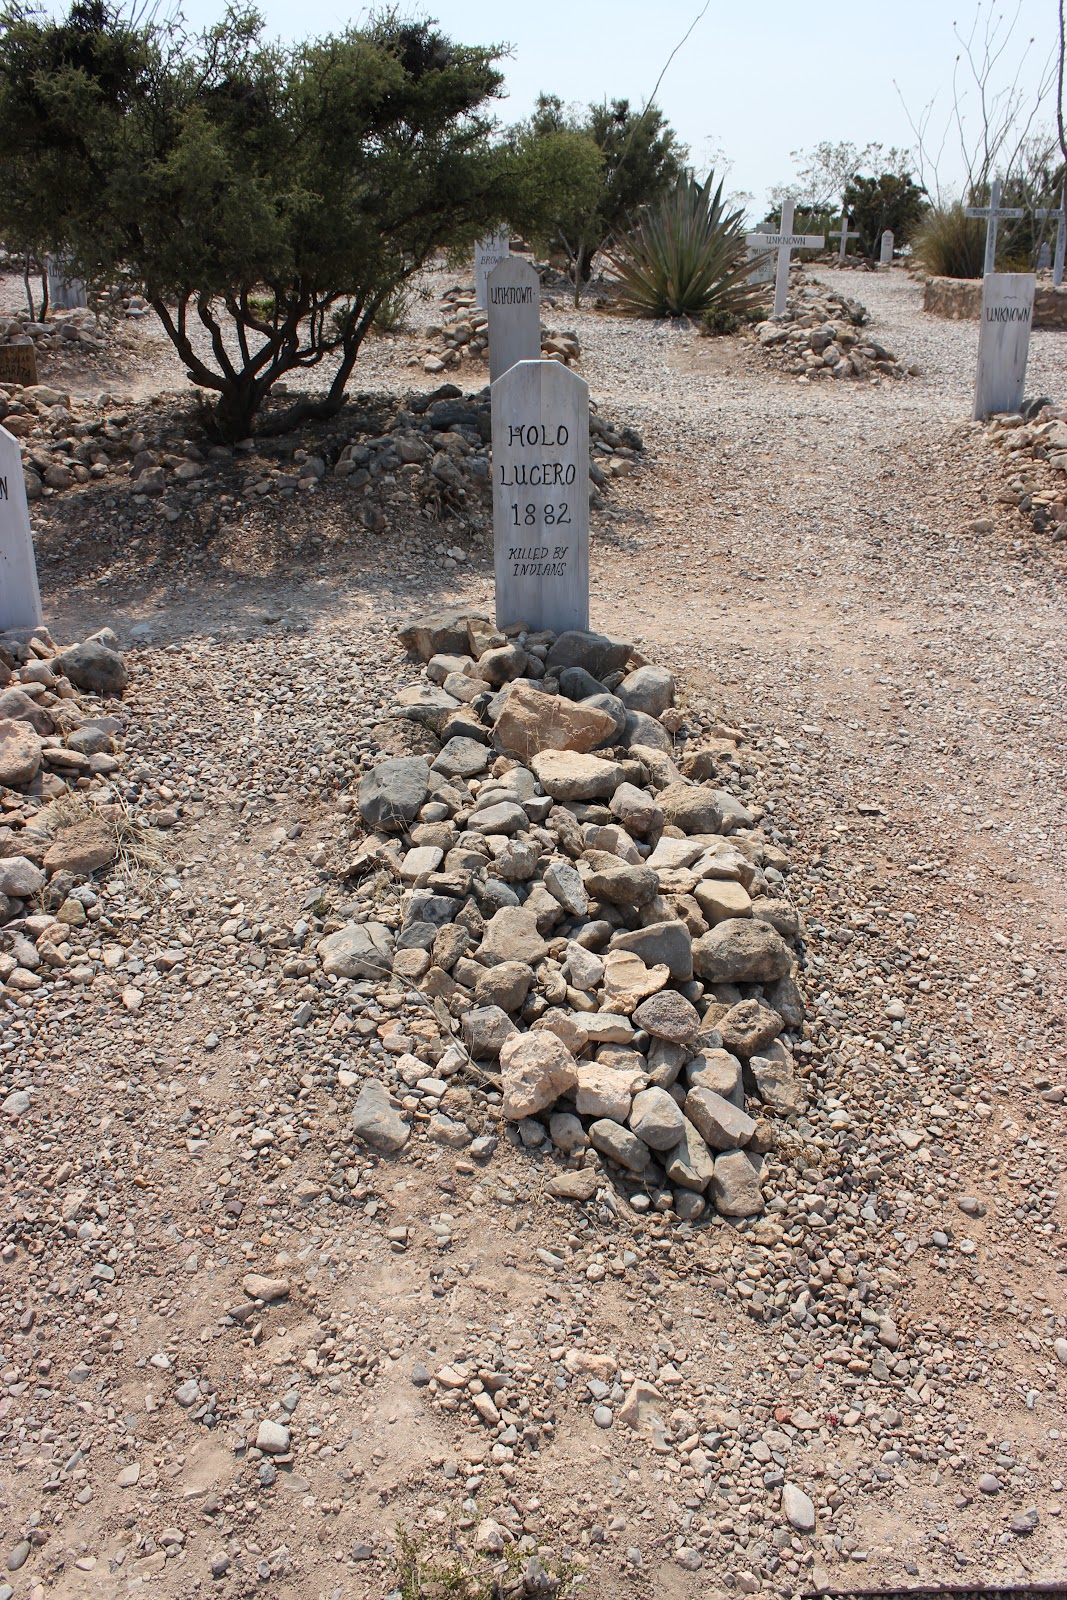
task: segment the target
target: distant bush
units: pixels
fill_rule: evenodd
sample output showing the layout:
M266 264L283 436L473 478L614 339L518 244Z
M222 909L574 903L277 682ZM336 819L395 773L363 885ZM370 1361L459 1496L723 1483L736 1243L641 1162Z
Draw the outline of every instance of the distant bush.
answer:
M932 208L925 216L913 238L913 255L923 269L931 275L963 279L979 278L983 275L986 232L985 219L967 217L961 202L949 206Z
M724 211L721 182L712 190L713 173L703 185L686 173L662 199L641 212L632 230L607 251L609 275L617 286L619 308L633 315L648 317L702 317L710 313L745 315L757 301L759 291L747 282L753 267L746 253L744 213Z

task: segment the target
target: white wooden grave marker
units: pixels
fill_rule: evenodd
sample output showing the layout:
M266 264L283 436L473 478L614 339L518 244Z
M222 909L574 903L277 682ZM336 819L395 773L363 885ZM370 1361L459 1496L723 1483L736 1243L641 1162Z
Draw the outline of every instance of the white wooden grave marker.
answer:
M892 265L895 240L893 231L887 229L882 232L880 247L880 265L884 267Z
M775 278L775 294L773 316L782 316L787 308L789 260L791 250L795 248L812 249L824 249L826 241L824 235L802 235L792 233L795 201L785 200L782 207L781 225L779 233L752 233L745 236L746 246L751 250L777 250L777 266Z
M1018 219L1024 216L1024 210L1020 208L1007 208L1000 205L1002 188L1000 179L994 179L991 186L989 207L967 207L964 214L969 217L985 217L987 222L984 268L984 275L988 277L996 272L995 265L998 222L1000 218ZM1009 276L1026 276L1024 275L1005 275Z
M1023 401L1036 282L1035 274L991 274L984 277L975 397L973 417L981 420L994 413L1018 411Z
M481 310L487 310L487 281L488 275L496 265L510 254L510 237L506 234L499 234L486 237L478 241L475 247L474 266L476 301Z
M8 630L32 630L43 621L25 487L21 452L16 439L0 426L0 632Z
M849 238L857 239L861 237L860 232L848 229L848 221L847 210L842 215L840 228L830 233L829 238L839 238L839 263L844 263L847 252L847 242Z
M1040 244L1038 255L1037 270L1042 271L1046 271L1050 269L1052 265L1052 249L1049 242L1046 240Z
M492 462L497 624L501 626L522 622L537 630L587 629L589 616L589 395L587 382L558 362L537 360L518 362L492 384Z
M67 310L87 307L87 295L84 282L78 279L69 279L65 277L61 264L49 255L47 262L48 293L50 306L55 310Z
M1051 263L1053 271L1053 282L1056 287L1062 286L1064 276L1065 254L1067 250L1067 214L1062 205L1059 209L1047 208L1036 208L1033 215L1045 219L1055 219L1057 225L1054 257ZM1048 248L1047 243L1042 243L1038 264L1039 269L1046 268L1051 264L1044 256Z
M493 268L487 277L490 383L494 382L519 361L537 361L541 356L540 279L532 265L520 257L508 255Z

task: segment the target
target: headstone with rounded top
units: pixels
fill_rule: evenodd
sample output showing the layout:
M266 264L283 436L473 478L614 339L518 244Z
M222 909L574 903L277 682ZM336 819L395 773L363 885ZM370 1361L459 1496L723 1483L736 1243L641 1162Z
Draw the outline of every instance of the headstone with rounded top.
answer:
M895 239L892 230L887 229L882 232L880 248L880 265L884 267L892 266Z
M995 413L1017 412L1023 403L1036 282L1034 273L988 274L983 282L977 373L973 417L981 420Z
M87 307L86 285L79 279L67 278L60 263L52 257L47 257L48 294L50 306L55 310L67 310Z
M489 330L489 359L491 384L519 361L541 359L540 278L533 266L521 257L509 254L492 269L487 278L487 307Z
M492 384L492 466L497 625L503 627L521 622L536 630L547 629L557 633L589 627L589 395L587 382L558 362L535 360L518 362Z
M18 442L0 426L0 631L30 632L43 621L21 454Z

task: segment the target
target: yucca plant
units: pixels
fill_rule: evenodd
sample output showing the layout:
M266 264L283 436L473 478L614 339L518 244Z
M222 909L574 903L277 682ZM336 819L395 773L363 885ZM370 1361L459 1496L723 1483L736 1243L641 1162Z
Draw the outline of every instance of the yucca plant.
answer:
M966 217L963 203L957 202L948 206L930 208L913 238L913 255L924 270L933 276L945 276L958 279L979 278L983 276L986 229L984 219Z
M711 312L744 317L757 302L759 291L747 282L753 266L746 253L744 219L741 210L726 212L722 200L722 181L713 189L714 173L703 184L685 173L662 199L640 212L629 233L618 238L607 252L610 279L617 285L619 307L628 314L645 317L699 317Z

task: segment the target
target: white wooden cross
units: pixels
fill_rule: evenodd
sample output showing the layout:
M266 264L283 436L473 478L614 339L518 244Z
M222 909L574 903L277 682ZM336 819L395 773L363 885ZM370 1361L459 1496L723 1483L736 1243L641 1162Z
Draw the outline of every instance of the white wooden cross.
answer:
M780 231L776 233L755 233L746 235L745 242L749 249L759 251L778 250L773 316L778 317L785 313L787 302L789 261L791 249L824 249L826 242L825 235L808 235L796 234L792 232L795 204L792 199L783 200Z
M852 238L860 238L860 232L848 230L848 216L847 211L843 211L841 219L841 227L837 230L833 231L829 234L829 238L840 237L839 252L839 263L843 263L846 259L847 249L847 239Z
M1000 218L1016 219L1024 216L1024 209L1002 207L1000 203L1001 199L1002 187L999 179L994 179L991 185L990 204L986 207L970 207L965 209L965 215L969 217L983 217L987 219L987 227L985 251L984 275L995 273L995 265L998 222Z
M1057 224L1055 251L1053 263L1053 284L1058 287L1062 285L1064 276L1065 254L1067 254L1067 214L1062 207L1058 209L1046 208L1036 208L1032 215L1044 219L1055 219Z

